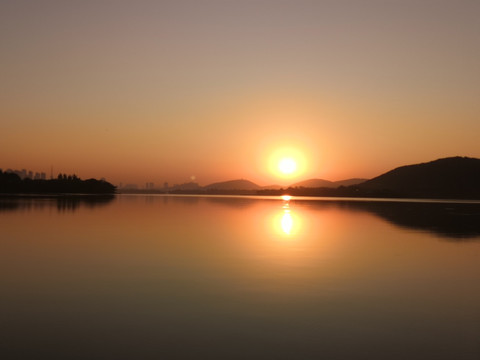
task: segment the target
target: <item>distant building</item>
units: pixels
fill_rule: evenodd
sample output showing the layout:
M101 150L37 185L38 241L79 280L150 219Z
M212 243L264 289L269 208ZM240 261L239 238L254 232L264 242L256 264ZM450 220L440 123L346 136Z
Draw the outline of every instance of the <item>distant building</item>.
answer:
M27 178L34 180L41 180L39 179L45 180L46 178L46 173L42 172L38 172L28 171L26 169L18 170L7 169L5 172L8 173L13 173L17 175L23 180Z
M154 183L152 182L147 182L146 185L145 189L149 190L153 190L154 188Z

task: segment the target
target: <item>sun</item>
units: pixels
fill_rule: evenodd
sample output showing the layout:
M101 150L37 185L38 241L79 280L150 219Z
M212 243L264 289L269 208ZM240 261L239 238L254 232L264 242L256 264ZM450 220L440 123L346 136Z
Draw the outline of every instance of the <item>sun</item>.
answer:
M278 178L286 180L291 180L304 175L307 171L307 161L303 151L299 147L287 146L280 146L271 152L268 158L267 165L268 172Z
M297 170L297 165L296 161L292 158L288 157L287 157L280 159L280 160L278 164L278 168L281 173L287 175L289 175L293 173Z

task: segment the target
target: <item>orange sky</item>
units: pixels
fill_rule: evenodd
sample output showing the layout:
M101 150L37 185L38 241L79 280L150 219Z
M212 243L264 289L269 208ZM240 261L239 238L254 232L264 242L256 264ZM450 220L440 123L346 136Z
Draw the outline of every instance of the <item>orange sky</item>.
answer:
M278 183L283 185L312 177L339 180L352 177L372 177L398 166L454 155L480 157L480 101L480 42L480 3L473 1L231 1L3 1L0 5L0 105L0 168L29 169L34 171L75 173L83 178L104 177L114 183L182 183L194 176L200 184L245 177L262 185ZM295 148L304 157L304 172L296 178L281 179L269 170L269 158L280 148Z

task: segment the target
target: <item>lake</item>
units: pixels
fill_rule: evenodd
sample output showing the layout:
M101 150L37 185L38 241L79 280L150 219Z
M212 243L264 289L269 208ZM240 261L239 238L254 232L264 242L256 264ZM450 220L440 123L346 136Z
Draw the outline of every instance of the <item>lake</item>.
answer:
M0 198L0 355L2 359L388 359L480 359L480 203L437 201L370 201L366 200L260 197L118 195L111 198Z

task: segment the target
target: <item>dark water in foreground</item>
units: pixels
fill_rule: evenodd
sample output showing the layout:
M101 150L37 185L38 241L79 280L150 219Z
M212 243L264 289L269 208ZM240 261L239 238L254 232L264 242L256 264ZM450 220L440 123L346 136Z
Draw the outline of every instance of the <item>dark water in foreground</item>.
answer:
M97 201L77 199L0 199L0 359L6 359L418 359L480 359L480 204L290 200L251 198L136 196L118 196L112 199Z

